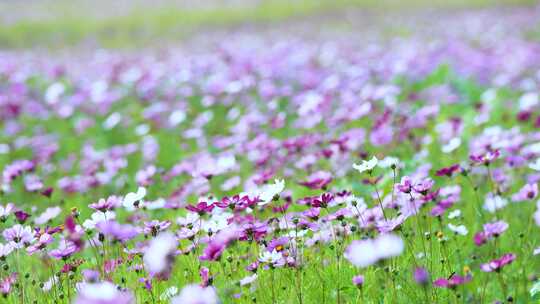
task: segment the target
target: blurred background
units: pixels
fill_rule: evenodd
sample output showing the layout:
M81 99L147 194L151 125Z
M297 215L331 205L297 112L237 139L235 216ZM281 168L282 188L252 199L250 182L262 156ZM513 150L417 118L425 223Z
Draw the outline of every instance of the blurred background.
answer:
M324 30L335 29L352 31L375 27L393 35L407 35L407 23L421 22L423 16L443 13L447 15L467 9L507 10L520 6L536 6L537 1L529 0L347 0L156 0L149 1L139 0L0 0L0 49L33 48L43 48L52 49L73 46L119 48L159 47L170 44L180 44L197 34L246 30L253 30L296 31L309 35ZM531 36L538 35L532 31Z

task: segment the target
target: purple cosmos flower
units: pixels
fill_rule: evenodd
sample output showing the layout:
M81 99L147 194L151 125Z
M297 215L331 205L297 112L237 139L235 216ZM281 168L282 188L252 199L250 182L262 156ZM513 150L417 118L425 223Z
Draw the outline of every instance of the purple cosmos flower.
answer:
M407 193L410 193L412 191L413 183L412 179L408 176L404 176L401 178L401 182L398 184L396 184L396 189L401 192L409 194Z
M484 154L474 154L470 155L470 160L474 163L485 165L488 165L498 158L499 158L500 154L500 150L495 150L493 151L488 151Z
M516 259L516 255L511 253L510 253L503 255L501 258L493 260L480 266L481 270L485 272L492 272L494 271L499 272L501 268L511 263Z
M148 247L145 251L143 259L145 265L145 269L152 274L159 274L168 277L168 275L172 269L177 249L178 242L176 238L172 233L165 232L159 234L156 238L152 239Z
M425 285L429 283L430 279L430 277L428 271L424 268L422 267L418 267L414 269L413 276L415 282L421 285Z
M364 276L362 275L357 275L352 278L352 280L353 284L359 288L361 288L363 286L364 282Z
M289 241L289 238L287 237L279 237L281 238L274 239L269 242L266 249L270 252L274 250L278 251L279 252L284 250L286 246L286 245Z
M78 246L73 242L69 240L63 239L61 239L59 244L57 248L50 251L49 254L51 257L58 259L65 259L69 257L74 253L78 251Z
M89 205L90 208L103 212L113 209L121 205L121 198L120 198L116 196L110 196L106 199L102 199L104 198L99 199L98 202L93 203Z
M153 220L149 222L145 222L144 225L143 232L146 234L151 234L155 236L160 232L165 230L171 225L171 221L163 221Z
M415 192L425 195L433 186L434 185L434 181L432 179L428 178L421 180L416 182L412 187Z
M24 226L17 224L5 230L4 230L2 235L6 240L10 242L10 244L13 248L20 249L26 246L31 243L34 238L32 230L29 226Z
M115 221L110 220L106 221L99 222L96 226L101 233L114 239L119 241L124 242L136 237L140 232L138 228L131 225L127 224L122 225Z
M501 234L508 229L509 225L506 222L502 221L495 221L497 222L487 223L483 226L484 230L475 234L474 239L474 241L477 246L481 246L483 244L488 240L494 237L498 237Z

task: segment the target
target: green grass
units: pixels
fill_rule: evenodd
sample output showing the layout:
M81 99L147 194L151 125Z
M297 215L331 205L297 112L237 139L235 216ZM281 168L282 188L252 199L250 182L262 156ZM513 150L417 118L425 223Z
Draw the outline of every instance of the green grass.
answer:
M105 47L135 47L167 40L176 41L190 33L201 29L230 27L248 23L259 23L282 22L295 18L312 15L318 15L332 11L351 9L416 9L422 7L442 7L446 8L479 7L498 5L533 4L532 0L475 0L471 1L459 0L450 1L438 0L433 1L421 0L400 1L394 0L327 0L315 1L301 0L293 1L277 0L271 1L265 0L256 5L189 9L176 6L146 7L136 7L118 16L106 16L98 18L94 12L85 15L84 9L77 8L76 2L60 2L52 8L37 6L29 6L28 10L53 9L52 17L32 20L21 19L11 23L4 23L0 28L0 48L50 47L55 48L68 45L76 45L86 41L94 42Z

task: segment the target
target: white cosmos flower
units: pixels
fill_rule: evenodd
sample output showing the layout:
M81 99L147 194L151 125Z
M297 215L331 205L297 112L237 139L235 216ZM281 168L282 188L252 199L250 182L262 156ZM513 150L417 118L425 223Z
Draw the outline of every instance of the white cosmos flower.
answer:
M441 149L443 153L449 153L457 149L461 144L461 139L458 137L454 137L445 145L443 145Z
M357 170L361 173L363 172L372 170L378 164L378 160L374 155L371 160L367 161L363 160L361 164L359 165L355 163L354 165L353 163L353 168Z
M136 209L134 205L136 201L141 201L146 195L146 188L142 187L139 187L136 193L132 192L128 193L125 197L122 204L129 211L133 211Z
M265 205L271 202L274 197L278 195L284 190L285 184L284 180L282 180L274 179L274 184L270 184L266 185L261 189L258 191L258 195L260 202L257 204L261 206Z
M366 267L371 265L380 260L398 256L404 251L404 241L399 237L392 234L385 234L379 236L375 239L360 240L354 241L347 248L344 256L353 264L358 267Z
M100 211L97 211L92 214L90 219L88 219L83 222L83 226L86 230L90 230L94 229L97 224L108 220L112 220L116 218L116 215L114 211L107 211L104 213Z
M536 161L529 164L529 168L534 170L536 171L540 171L540 158L539 158L535 160Z
M388 156L378 162L378 166L382 168L389 168L393 165L395 165L397 167L399 167L400 163L399 164L399 159L395 157Z
M468 228L467 230L466 226L462 225L457 226L450 223L449 222L448 227L449 229L456 233L460 235L467 235L468 233Z
M269 252L265 250L261 253L259 257L259 261L264 263L275 264L281 260L282 259L282 255L274 249L272 252Z
M159 234L156 238L152 239L147 249L145 250L143 258L144 265L146 270L153 274L161 273L168 270L171 265L169 258L176 250L177 246L177 239L172 233L168 232L164 232Z
M457 209L449 213L448 217L449 219L453 219L461 216L461 210Z
M61 207L56 206L54 207L50 207L45 210L42 214L37 217L34 221L36 224L41 225L46 223L57 216L61 213L62 209Z
M508 203L508 201L500 196L492 194L493 193L489 193L486 196L485 202L483 206L483 209L491 213L493 213L500 209L504 208Z
M244 278L240 280L240 286L243 286L248 285L254 282L257 278L257 274L256 273L250 276L244 277Z
M160 296L160 300L165 301L171 298L177 294L178 292L178 288L174 286L167 288Z

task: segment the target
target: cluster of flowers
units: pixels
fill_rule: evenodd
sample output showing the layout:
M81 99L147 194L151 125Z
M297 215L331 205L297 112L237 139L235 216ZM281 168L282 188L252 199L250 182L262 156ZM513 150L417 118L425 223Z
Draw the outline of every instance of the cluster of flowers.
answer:
M211 304L223 302L283 302L293 296L299 303L312 303L322 299L342 303L367 300L397 303L405 299L437 303L451 297L480 303L528 296L526 290L538 267L540 212L537 187L540 180L540 46L512 29L540 14L533 10L510 14L499 30L482 33L483 26L469 27L467 21L431 42L424 38L390 41L363 48L337 39L326 44L234 38L215 46L211 53L188 55L178 52L133 57L99 51L89 62L61 62L33 55L7 54L0 55L0 190L0 264L0 293L10 302L32 302L44 296L49 302L73 301L78 304L156 302ZM492 19L473 14L460 18ZM504 269L522 266L519 272Z

